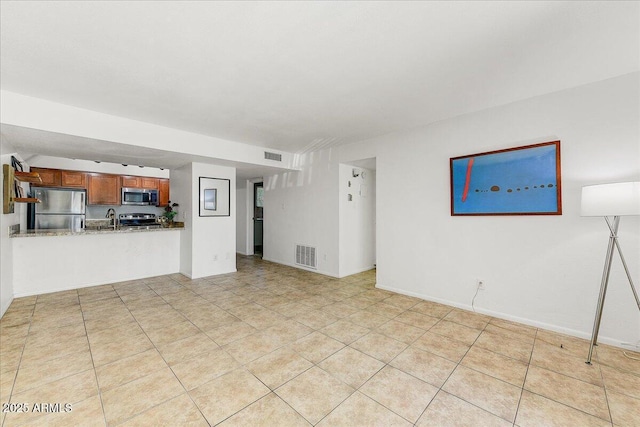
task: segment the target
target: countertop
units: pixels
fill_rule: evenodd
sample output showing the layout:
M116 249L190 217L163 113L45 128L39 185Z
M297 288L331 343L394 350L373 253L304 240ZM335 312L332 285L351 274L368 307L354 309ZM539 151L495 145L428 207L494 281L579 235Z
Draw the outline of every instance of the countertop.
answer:
M183 230L185 227L164 227L160 228L139 228L131 229L133 228L117 229L90 229L75 231L73 231L66 229L30 230L22 231L10 235L11 238L24 237L34 237L57 236L82 235L92 235L122 233L160 232L165 231L170 231Z

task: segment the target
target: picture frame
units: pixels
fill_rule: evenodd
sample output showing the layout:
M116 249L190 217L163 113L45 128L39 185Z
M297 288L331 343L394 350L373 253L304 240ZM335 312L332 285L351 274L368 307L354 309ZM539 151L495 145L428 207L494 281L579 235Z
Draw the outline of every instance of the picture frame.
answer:
M541 143L450 158L450 176L451 216L518 215L562 215L560 141Z
M230 216L230 179L203 177L199 177L199 217L209 217Z

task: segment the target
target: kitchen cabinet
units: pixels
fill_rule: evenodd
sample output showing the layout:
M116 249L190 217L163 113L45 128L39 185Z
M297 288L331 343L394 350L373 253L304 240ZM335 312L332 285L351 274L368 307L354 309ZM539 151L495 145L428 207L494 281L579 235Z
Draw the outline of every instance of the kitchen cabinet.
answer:
M92 205L120 205L120 176L107 174L93 173L88 173L87 204Z
M37 174L42 182L31 182L35 186L74 188L87 189L87 205L121 205L120 191L122 187L133 188L158 189L159 206L163 207L167 205L169 200L169 179L162 178L122 175L117 175L79 171L32 167L31 171Z
M61 170L61 183L62 187L86 188L86 173L78 171Z
M32 172L38 173L41 179L41 183L32 183L32 185L41 186L59 187L62 183L62 177L61 170L56 169L40 168L33 167L29 170Z
M158 178L147 177L135 176L121 176L121 183L122 187L131 188L156 189L158 189Z
M120 177L121 181L121 185L122 187L131 188L141 188L140 183L140 178L142 177L136 176L122 176Z
M170 196L170 183L169 179L160 178L158 181L158 193L159 207L164 207L169 204Z
M141 188L148 189L158 189L158 178L146 177L140 177L141 183Z

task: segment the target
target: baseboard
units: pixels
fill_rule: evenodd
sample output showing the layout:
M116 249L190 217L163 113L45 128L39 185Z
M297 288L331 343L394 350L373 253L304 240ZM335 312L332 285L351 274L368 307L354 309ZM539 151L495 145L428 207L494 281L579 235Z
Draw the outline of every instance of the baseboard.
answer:
M313 269L304 267L293 263L289 263L281 261L270 259L263 255L262 260L286 266L296 268L301 270L319 274L327 276L334 278L340 278L336 275L326 271Z
M556 325L516 316L500 312L475 307L475 312L501 319L515 322L534 327L589 340L591 339L591 333L563 327ZM430 297L420 294L376 283L377 288L397 293L422 299L422 300L429 301L451 306L469 311L473 311L473 307L468 304L462 304L457 302L444 299ZM604 336L598 336L598 342L622 348L620 340Z
M347 277L353 275L365 272L373 269L376 267L375 264L371 264L373 265L366 266L359 268L353 270L345 274L341 274L337 277L342 278Z
M14 298L26 297L28 296L41 295L71 290L82 289L90 287L106 285L115 284L123 282L147 279L149 278L163 276L174 274L185 274L179 271L167 273L157 275L141 277L124 278L116 281L103 281L93 282L85 284L79 285L74 285L63 287L48 289L44 292L30 292L18 293L14 294Z
M14 298L15 297L11 297L6 303L1 306L0 307L0 318L3 316L11 304Z

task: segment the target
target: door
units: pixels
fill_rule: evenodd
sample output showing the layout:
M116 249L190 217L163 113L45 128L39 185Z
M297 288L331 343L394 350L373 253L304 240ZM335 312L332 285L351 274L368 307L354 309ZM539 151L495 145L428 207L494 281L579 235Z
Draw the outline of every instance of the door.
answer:
M264 225L263 218L263 203L264 193L263 182L254 183L254 219L253 217L254 225L254 254L258 255L262 255L263 251L263 232L264 234L263 225Z

